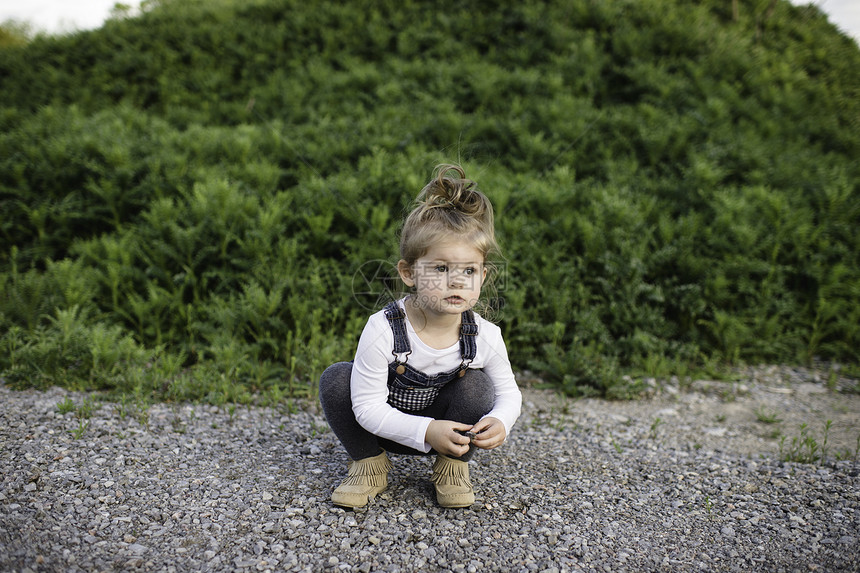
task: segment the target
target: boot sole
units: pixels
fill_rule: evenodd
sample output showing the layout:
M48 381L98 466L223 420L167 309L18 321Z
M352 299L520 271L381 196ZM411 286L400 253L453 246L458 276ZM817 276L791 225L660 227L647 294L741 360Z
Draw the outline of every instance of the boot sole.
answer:
M440 507L456 509L470 507L475 504L475 499L470 502L454 503L446 504L442 502L437 498L437 502Z
M363 504L352 504L344 502L338 502L333 499L331 500L333 504L339 507L348 508L352 509L361 508L365 507L371 503L379 494L384 492L385 490L380 491L380 492L368 495L367 502Z

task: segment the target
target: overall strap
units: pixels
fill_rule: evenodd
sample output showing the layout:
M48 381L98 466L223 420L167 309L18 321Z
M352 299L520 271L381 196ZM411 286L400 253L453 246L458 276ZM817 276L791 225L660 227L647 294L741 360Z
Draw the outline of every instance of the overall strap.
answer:
M471 362L475 357L477 349L476 338L478 331L478 327L473 313L470 309L461 314L461 327L460 346L461 356L464 362Z
M384 312L391 326L394 338L394 343L393 354L411 353L411 348L409 342L405 324L405 315L396 301L392 301L385 307Z
M394 347L392 353L396 355L401 354L407 355L411 353L411 347L409 343L405 322L405 314L394 300L385 306L384 313L391 327L394 339ZM467 367L470 362L475 358L477 350L476 338L478 333L478 327L474 315L470 309L461 314L461 325L459 343L463 367Z

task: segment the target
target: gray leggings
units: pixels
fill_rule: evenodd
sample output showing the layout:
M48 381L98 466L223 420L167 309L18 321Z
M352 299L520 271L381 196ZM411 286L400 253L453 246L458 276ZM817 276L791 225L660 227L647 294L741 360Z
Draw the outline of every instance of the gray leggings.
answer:
M382 449L395 453L419 455L428 455L423 452L374 435L359 425L352 409L350 383L352 362L340 362L329 367L321 374L319 389L320 400L328 423L345 448L350 459L357 460L378 455ZM462 378L457 378L443 387L434 403L425 409L414 413L415 415L459 422L470 425L475 423L492 409L494 402L494 387L489 377L480 370L470 368ZM471 458L476 448L471 445L469 451L460 458L465 461Z

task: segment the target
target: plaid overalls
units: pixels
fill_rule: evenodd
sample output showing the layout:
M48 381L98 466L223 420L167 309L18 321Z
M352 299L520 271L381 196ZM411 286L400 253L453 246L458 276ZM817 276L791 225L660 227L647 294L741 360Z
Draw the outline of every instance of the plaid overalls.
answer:
M391 302L383 309L392 329L394 340L394 346L392 353L395 357L395 361L389 364L388 386L389 392L388 403L399 410L409 412L423 410L432 404L442 388L457 377L462 377L475 357L477 348L476 342L477 326L472 311L468 310L462 313L461 318L462 323L459 340L461 359L461 365L451 371L429 376L407 364L411 348L408 338L405 321L405 315L396 302Z

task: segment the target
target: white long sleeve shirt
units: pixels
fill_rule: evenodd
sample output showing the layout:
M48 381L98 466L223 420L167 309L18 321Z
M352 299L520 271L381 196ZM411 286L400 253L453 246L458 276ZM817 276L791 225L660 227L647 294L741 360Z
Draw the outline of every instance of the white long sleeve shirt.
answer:
M426 453L432 448L425 440L425 435L432 418L405 413L388 405L388 363L395 361L392 352L394 339L390 324L382 310L370 316L360 338L351 375L351 395L354 413L359 424L371 433ZM476 355L469 368L481 368L494 384L495 397L493 409L483 417L497 417L504 425L507 437L520 414L522 397L513 374L500 328L474 313L478 329ZM405 320L411 351L408 363L414 368L430 376L457 368L461 363L459 342L445 349L435 349L421 342L407 316ZM398 303L403 310L403 299Z

